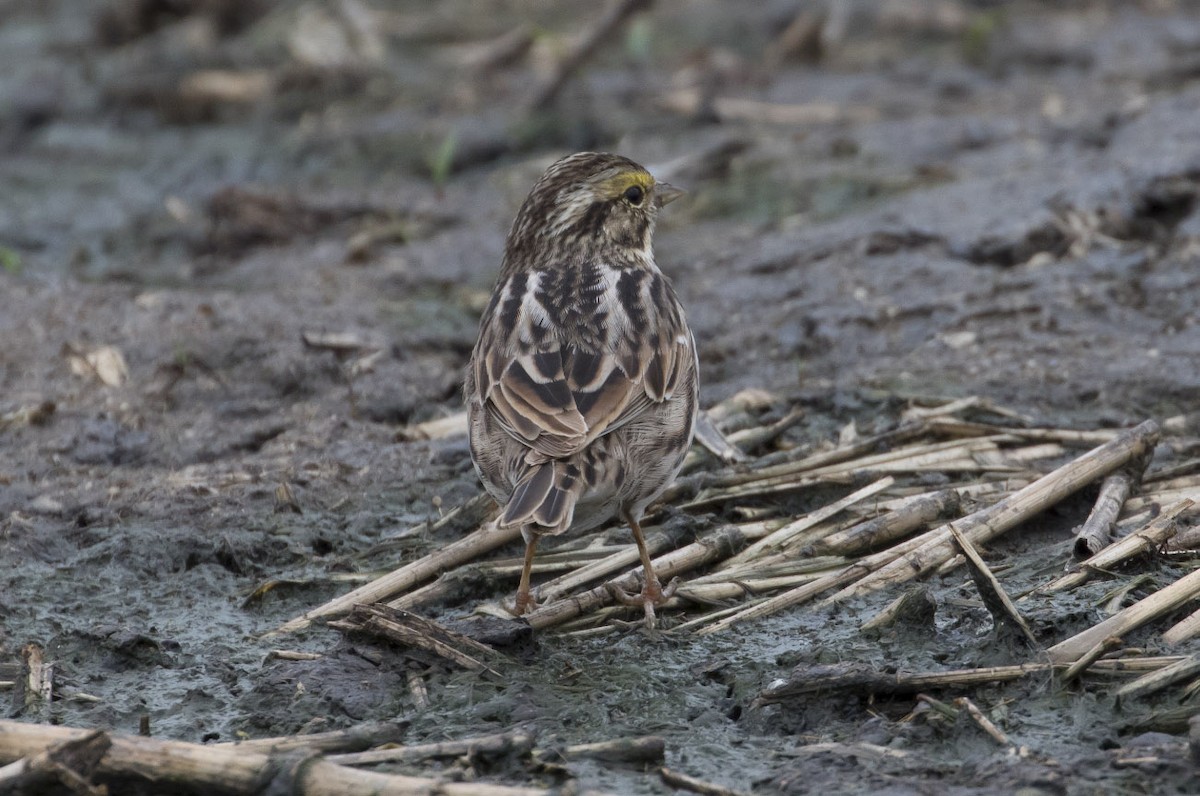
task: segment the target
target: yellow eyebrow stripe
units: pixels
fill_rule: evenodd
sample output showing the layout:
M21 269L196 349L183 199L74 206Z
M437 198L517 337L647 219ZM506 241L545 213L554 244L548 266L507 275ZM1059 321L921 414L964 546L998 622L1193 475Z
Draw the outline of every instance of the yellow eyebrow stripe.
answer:
M603 192L611 196L618 196L630 187L635 185L640 187L648 194L656 182L647 171L636 171L626 170L600 182L599 185Z

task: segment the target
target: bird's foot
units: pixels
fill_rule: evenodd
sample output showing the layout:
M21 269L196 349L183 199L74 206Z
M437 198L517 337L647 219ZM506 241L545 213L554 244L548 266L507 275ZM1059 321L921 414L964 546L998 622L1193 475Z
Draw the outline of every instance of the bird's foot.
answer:
M541 607L541 603L536 600L532 592L528 590L518 590L513 603L502 603L504 609L513 616L520 617Z
M648 629L655 629L657 620L655 611L656 607L663 605L674 595L679 584L679 577L673 578L664 589L656 575L652 575L643 582L643 586L639 594L631 594L615 584L608 584L608 589L615 599L625 605L642 605L645 615L645 624Z

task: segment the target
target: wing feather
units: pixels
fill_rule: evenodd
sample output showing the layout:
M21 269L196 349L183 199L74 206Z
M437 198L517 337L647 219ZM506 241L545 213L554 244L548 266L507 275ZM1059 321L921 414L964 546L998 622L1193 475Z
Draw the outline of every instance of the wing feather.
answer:
M598 281L589 288L598 299L571 307L570 313L550 311L555 298L538 292L553 281L538 272L502 286L504 299L485 318L472 372L480 399L506 432L530 448L529 462L568 457L586 447L590 442L634 420L656 404L672 398L682 372L694 359L691 338L670 284L658 273L641 272L631 279L627 271L599 266L595 271ZM529 496L540 493L541 482L526 485Z

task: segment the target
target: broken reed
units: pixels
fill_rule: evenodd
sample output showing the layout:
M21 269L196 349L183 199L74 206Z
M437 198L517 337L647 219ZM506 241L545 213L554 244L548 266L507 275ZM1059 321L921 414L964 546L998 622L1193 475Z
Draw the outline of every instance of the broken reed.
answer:
M1101 527L1089 540L1111 533L1114 520L1136 500L1190 492L1200 499L1200 479L1173 478L1167 491L1129 497L1149 461L1161 430L1152 420L1122 432L1030 428L965 421L933 408L889 431L820 452L784 451L685 477L667 492L677 504L696 513L720 507L724 516L760 517L779 496L820 488L842 490L844 496L797 517L773 517L720 525L690 540L683 523L647 527L649 547L661 578L684 575L683 587L665 610L700 606L676 632L715 633L826 596L826 604L889 587L954 564L962 543L981 546L1085 487L1109 477L1088 527ZM587 546L587 540L573 540L540 559L539 570L559 573L540 586L543 606L524 618L538 631L567 624L575 632L625 614L614 603L612 589L637 590L642 573L632 543ZM408 610L456 595L471 566L515 578L512 562L480 563L487 553L518 538L517 532L487 523L434 552L286 623L277 632L300 629L315 620L344 616L358 603L380 603ZM1080 571L1043 588L1051 590L1080 582L1102 565L1153 545L1170 536L1169 519L1184 516L1194 504L1182 501L1080 564ZM749 420L768 402L759 393L738 396L709 413L717 428L738 425L741 438L755 438ZM445 532L484 515L491 509L483 496L454 511L428 531ZM711 454L692 457L691 462L729 460L728 443L711 434L702 440ZM1032 469L1041 461L1088 445L1095 446L1049 472ZM931 491L918 488L922 474L942 473L951 483ZM449 433L461 433L459 422L440 424ZM485 612L505 616L499 605L488 605ZM957 401L955 409L974 408L977 403ZM781 420L758 428L778 429ZM782 415L793 423L797 411ZM1113 503L1124 494L1125 507Z

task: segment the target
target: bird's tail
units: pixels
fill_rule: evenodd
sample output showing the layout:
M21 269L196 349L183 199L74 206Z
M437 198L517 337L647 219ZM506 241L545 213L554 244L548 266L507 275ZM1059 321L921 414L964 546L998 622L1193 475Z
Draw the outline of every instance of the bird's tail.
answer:
M578 465L568 461L552 460L531 467L517 483L505 509L499 524L503 527L534 525L533 530L540 534L552 535L564 532L572 523L575 506L584 486Z

